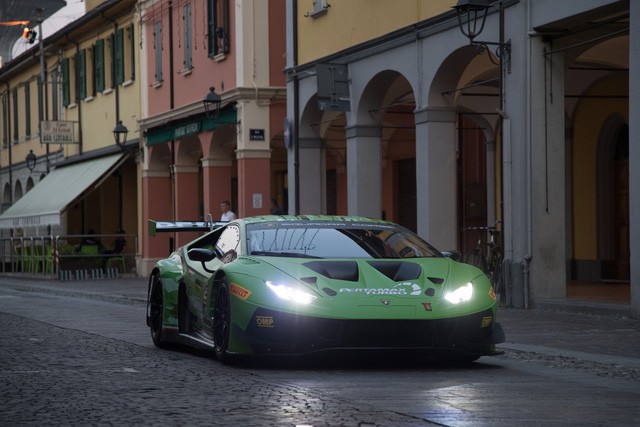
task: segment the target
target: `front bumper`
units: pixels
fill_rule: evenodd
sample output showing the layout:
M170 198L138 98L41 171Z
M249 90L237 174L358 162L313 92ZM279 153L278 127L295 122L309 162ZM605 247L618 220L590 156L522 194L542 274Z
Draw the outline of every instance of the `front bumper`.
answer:
M447 319L425 320L350 320L317 318L286 313L265 309L257 309L245 331L236 327L231 330L236 339L250 346L254 354L267 354L292 355L342 349L363 349L367 350L386 349L426 350L454 352L477 356L501 354L495 350L495 344L504 342L504 334L500 325L495 322L492 309L470 315Z

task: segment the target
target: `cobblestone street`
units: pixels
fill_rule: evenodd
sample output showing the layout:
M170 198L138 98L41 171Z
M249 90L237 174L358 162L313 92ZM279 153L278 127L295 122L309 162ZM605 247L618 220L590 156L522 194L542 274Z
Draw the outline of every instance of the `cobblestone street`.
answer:
M415 425L486 426L631 426L640 416L637 403L640 396L640 320L621 317L556 311L500 309L499 316L508 340L499 347L506 352L502 356L484 357L466 367L434 365L423 358L391 353L377 358L357 354L334 358L323 356L299 360L257 360L231 367L220 363L209 353L185 349L161 350L153 347L144 319L147 284L145 279L131 279L61 282L1 278L0 301L0 426L70 425L282 425L411 426Z
M86 333L52 326L20 317L0 313L0 358L2 365L0 372L0 424L6 426L29 425L293 425L301 424L322 425L431 425L424 421L385 410L377 410L373 407L354 406L300 389L266 383L257 376L217 363L208 356L182 352L160 351Z

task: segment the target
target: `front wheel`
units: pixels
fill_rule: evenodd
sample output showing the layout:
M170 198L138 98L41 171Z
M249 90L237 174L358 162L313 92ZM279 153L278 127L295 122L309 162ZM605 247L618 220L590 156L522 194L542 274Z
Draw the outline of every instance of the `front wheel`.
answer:
M166 343L162 339L163 312L164 308L163 300L164 298L161 282L156 278L153 283L150 297L149 306L150 324L149 324L152 340L155 346L162 348L166 347Z
M223 278L217 289L216 298L214 306L213 327L214 350L216 356L221 362L226 363L230 362L230 357L228 350L231 322L231 311L229 293L229 284L227 279Z

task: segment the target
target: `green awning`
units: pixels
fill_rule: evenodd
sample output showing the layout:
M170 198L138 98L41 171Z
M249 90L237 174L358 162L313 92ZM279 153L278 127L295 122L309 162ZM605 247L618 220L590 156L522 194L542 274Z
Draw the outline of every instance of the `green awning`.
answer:
M117 168L122 164L126 157L122 154L118 154L85 161L67 166L57 168L52 171L0 216L0 229L22 228L55 225L60 225L62 212L90 187L97 186Z
M219 115L214 119L203 117L186 121L166 127L158 128L149 130L145 133L146 139L146 145L150 146L166 142L172 140L178 140L188 136L197 134L204 131L212 130L218 127L237 123L237 113L235 109L221 110Z

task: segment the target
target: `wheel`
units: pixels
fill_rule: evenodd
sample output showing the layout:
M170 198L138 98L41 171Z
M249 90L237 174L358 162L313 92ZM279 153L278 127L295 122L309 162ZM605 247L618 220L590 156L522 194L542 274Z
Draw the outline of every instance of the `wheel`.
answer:
M162 348L166 347L166 343L162 339L163 311L164 310L162 285L157 278L154 281L150 297L150 329L152 340L155 346Z
M471 252L466 256L465 261L468 264L475 266L483 271L483 272L486 271L482 256L479 250L476 249Z
M223 363L227 363L231 360L228 351L231 322L231 311L229 293L229 284L227 279L223 278L217 289L216 298L214 305L213 328L214 349L216 357Z

